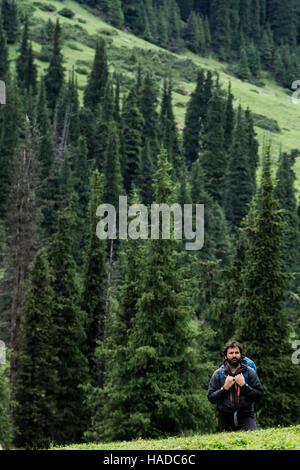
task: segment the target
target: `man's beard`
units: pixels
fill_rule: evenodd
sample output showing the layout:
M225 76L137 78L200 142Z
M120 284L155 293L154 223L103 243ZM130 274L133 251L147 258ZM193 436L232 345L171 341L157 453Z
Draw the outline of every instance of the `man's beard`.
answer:
M234 359L227 359L228 363L233 366L237 365L240 361L240 359L236 358L232 358Z

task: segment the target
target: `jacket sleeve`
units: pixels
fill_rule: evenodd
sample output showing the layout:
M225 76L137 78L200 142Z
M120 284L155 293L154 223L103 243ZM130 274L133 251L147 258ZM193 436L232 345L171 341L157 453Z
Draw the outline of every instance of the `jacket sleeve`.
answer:
M254 400L257 400L263 397L263 389L257 374L253 369L249 368L248 369L248 384L247 388L246 386L243 387L245 395L250 398Z
M212 404L216 404L222 402L227 393L227 391L223 389L221 390L220 382L219 381L219 376L218 371L215 371L212 377L211 378L208 389L208 399Z

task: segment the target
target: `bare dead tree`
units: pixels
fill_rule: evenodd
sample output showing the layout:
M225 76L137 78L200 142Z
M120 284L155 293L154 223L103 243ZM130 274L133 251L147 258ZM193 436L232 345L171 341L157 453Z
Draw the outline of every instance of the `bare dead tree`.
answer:
M19 342L19 332L21 320L21 310L24 304L26 285L29 274L29 266L33 259L37 245L37 227L38 211L36 196L36 188L38 184L38 165L36 157L36 137L27 115L23 129L23 136L15 154L13 163L14 173L10 192L6 224L7 244L4 256L4 276L1 283L2 299L6 308L1 312L2 322L6 326L4 337L12 351L11 358L11 380L13 384L16 371L16 360Z

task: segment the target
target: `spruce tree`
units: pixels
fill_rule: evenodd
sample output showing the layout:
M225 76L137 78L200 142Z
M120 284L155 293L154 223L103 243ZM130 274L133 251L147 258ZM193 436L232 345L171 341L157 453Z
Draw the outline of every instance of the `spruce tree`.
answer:
M95 350L97 345L97 341L104 341L105 333L106 300L107 278L106 242L97 238L96 231L97 220L96 215L97 207L101 204L103 196L103 182L98 170L94 170L91 180L91 191L89 205L89 235L84 270L83 289L81 299L81 303L82 307L87 313L86 323L85 328L87 341L85 354L89 362L89 376L92 384L102 388L104 384L104 364L95 362Z
M0 80L4 81L5 83L9 70L8 53L8 49L6 35L5 31L2 25L2 21L1 12L0 13Z
M29 39L28 24L28 17L26 17L25 20L23 32L21 45L19 55L16 62L16 68L19 86L23 86L25 79L25 70L27 65L28 55L28 43Z
M104 189L103 202L106 204L112 204L116 209L119 204L119 196L124 193L122 177L120 165L120 145L117 128L115 123L111 122L108 132L108 142L107 149L105 155L103 175L104 173Z
M2 0L2 16L3 26L6 33L7 41L9 44L13 44L18 40L19 32L19 26L18 13L17 4L15 0Z
M22 120L22 108L20 94L16 82L10 79L6 84L6 106L1 106L0 110L2 117L0 133L0 163L1 167L0 182L0 217L3 218L7 209L7 199L11 184L13 173L13 158L20 138L19 130L23 123Z
M84 94L84 105L93 111L95 111L97 104L99 104L104 94L108 78L108 68L106 50L105 43L103 39L102 39L97 42L94 60L92 70L89 76L87 85Z
M280 253L280 247L282 239L282 217L273 193L274 187L271 172L270 146L267 145L263 160L263 169L260 190L247 218L244 230L247 242L244 267L241 272L240 297L238 308L236 312L237 329L236 334L243 346L246 354L250 354L257 365L260 379L264 389L264 401L259 417L260 424L265 427L290 424L299 422L300 416L300 410L294 400L300 385L300 377L299 372L291 360L293 350L290 343L288 322L284 306L284 300L287 284L287 276L282 267Z
M128 95L123 107L122 118L122 165L124 180L124 185L127 193L132 189L132 185L138 183L140 173L141 163L142 139L142 133L144 126L144 120L138 106L135 88L132 88Z
M285 224L283 232L282 253L282 261L285 268L291 275L288 291L286 295L286 308L289 319L294 329L297 328L297 320L300 316L300 306L297 300L297 291L299 283L299 275L300 259L298 246L300 242L299 217L297 210L297 204L295 186L296 176L294 170L295 161L299 154L296 149L290 153L285 152L280 155L279 164L276 176L277 183L274 192L276 199L278 199L280 207L283 211L283 217Z
M232 137L234 125L234 117L233 100L234 98L231 91L231 83L229 83L228 90L226 108L225 120L224 131L224 146L227 152L230 148L232 143Z
M153 156L158 154L159 148L159 116L157 111L158 93L158 87L156 82L152 73L147 72L143 78L140 92L140 96L139 105L144 121L143 131L142 132L143 142L148 138L151 145L151 151Z
M209 108L207 120L207 125L208 131L205 137L206 143L206 150L201 156L201 162L205 176L205 188L210 195L217 201L221 203L223 192L223 188L225 173L227 165L227 155L224 144L224 110L225 104L223 99L219 95L219 90L216 90L209 103Z
M64 77L63 56L61 50L61 29L60 25L59 20L57 20L54 32L52 52L49 65L45 77L45 84L48 102L49 108L53 113L64 82Z
M217 53L220 60L225 60L228 58L230 49L230 32L229 9L228 2L225 0L211 0L211 25L213 37L213 41L214 47Z
M170 163L171 162L175 172L178 172L180 164L180 151L179 144L178 131L176 126L175 117L173 112L172 101L172 83L171 79L167 80L164 80L163 94L161 108L160 118L161 122L160 126L161 132L161 140L162 144L168 153Z
M227 218L234 227L238 226L247 213L249 208L248 207L253 194L253 189L251 177L251 172L247 153L248 149L248 145L245 124L245 117L241 107L239 107L234 132L232 146L230 150L230 155L225 179L226 183L224 207Z
M79 442L87 425L85 409L83 405L83 392L78 386L87 382L87 360L84 355L84 350L86 338L84 328L86 314L80 308L79 288L76 273L76 268L72 253L71 220L71 209L67 208L58 213L57 231L53 237L49 251L50 265L54 274L52 286L54 291L54 300L52 304L52 310L55 326L55 346L59 363L57 370L58 374L59 388L55 396L57 407L58 422L55 431L55 441L59 443L74 442Z
M104 392L104 407L102 411L103 420L98 424L99 436L103 439L128 439L136 437L154 437L163 434L170 435L185 429L211 429L210 410L206 397L207 372L198 355L195 343L197 328L192 311L187 306L186 299L182 289L178 271L174 267L177 243L174 239L166 240L150 240L141 262L143 274L138 293L138 300L133 300L136 307L136 315L131 320L127 338L123 337L128 348L123 349L122 362L120 366L121 358L116 363L112 363L112 369L107 380L107 388ZM172 182L169 173L171 169L167 157L166 151L162 150L158 158L158 167L154 185L156 203L173 203ZM135 283L139 276L134 275ZM135 297L136 291L130 290Z
M57 425L57 409L56 396L58 384L58 378L57 374L58 362L57 351L54 346L55 323L53 313L54 291L52 285L53 281L45 249L41 249L37 254L32 264L25 304L22 313L21 339L19 351L17 376L14 391L14 398L16 403L13 415L15 428L15 446L27 449L47 448L55 437L55 429Z
M200 147L200 143L199 141L200 137L202 104L204 92L203 90L204 84L204 74L202 70L198 72L196 88L192 94L188 105L185 117L185 126L183 134L183 147L185 160L188 167L198 158Z

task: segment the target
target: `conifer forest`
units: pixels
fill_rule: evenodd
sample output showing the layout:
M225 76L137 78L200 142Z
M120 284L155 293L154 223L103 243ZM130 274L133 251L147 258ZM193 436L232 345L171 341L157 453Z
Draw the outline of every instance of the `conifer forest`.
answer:
M168 437L190 432L205 434L216 433L215 407L206 396L212 374L223 364L223 347L230 339L240 342L246 355L255 362L264 393L257 414L259 429L300 424L300 196L300 126L296 122L300 117L300 0L4 0L0 0L0 444L6 449L47 449L53 445ZM171 207L169 236L163 236L165 218L158 213L159 227L156 238L149 229L156 205ZM180 237L176 237L175 208L185 214L192 208ZM119 206L126 201L126 225ZM104 231L100 222L113 213ZM196 206L204 210L204 218L197 218ZM204 239L197 239L200 221Z

